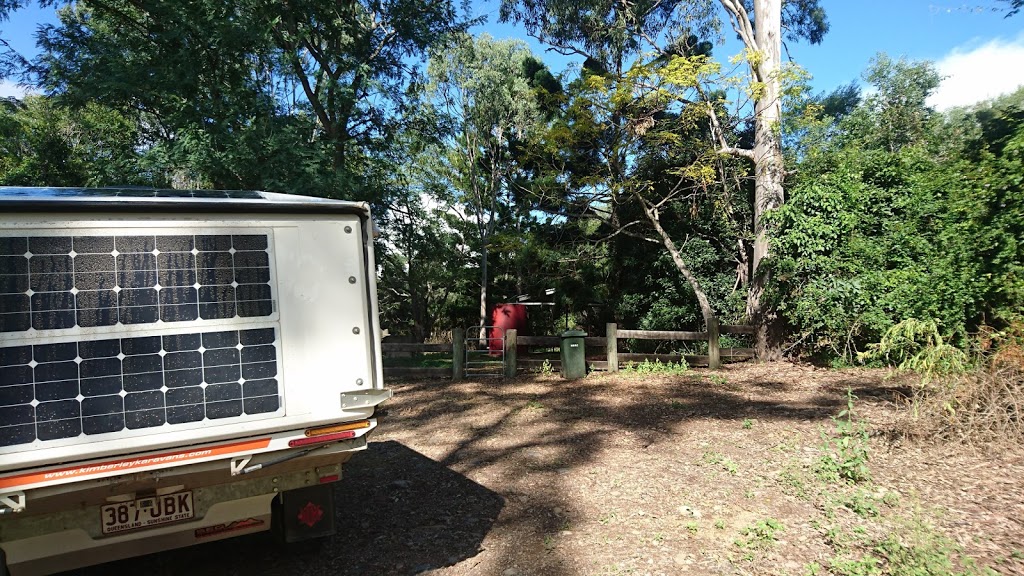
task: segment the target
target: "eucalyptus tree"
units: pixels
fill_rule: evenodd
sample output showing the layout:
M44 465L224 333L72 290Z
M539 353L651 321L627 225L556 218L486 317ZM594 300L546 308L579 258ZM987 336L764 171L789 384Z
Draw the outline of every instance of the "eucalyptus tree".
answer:
M717 130L722 153L743 157L753 162L755 171L754 212L754 236L747 304L747 317L758 325L757 344L759 357L771 358L779 355L782 333L772 311L765 310L762 300L769 278L762 261L768 256L770 235L764 215L784 203L785 168L780 135L782 128L782 42L784 33L792 40L803 39L819 44L829 28L824 11L815 0L719 0L726 12L731 26L744 44L749 74L749 90L754 100L754 141L752 147L738 147L728 142L723 131ZM714 128L718 124L712 105L708 109Z
M702 155L691 148L695 143L689 135L707 133L679 112L679 102L660 85L650 84L655 69L681 71L673 59L706 55L711 46L692 34L693 28L679 22L683 19L697 28L708 19L707 7L680 1L647 1L627 4L613 1L570 2L561 0L516 2L505 0L501 17L523 23L531 34L562 52L585 56L581 77L570 85L570 98L563 118L551 134L567 151L554 160L572 174L566 177L568 211L576 216L601 221L604 236L645 240L663 248L692 291L706 325L717 321L716 311L677 238L688 235L684 228L662 218L666 214L680 214L675 205L694 190L692 179L679 172L672 174L651 174L650 167L658 163L642 166L643 159L670 151L695 162ZM647 62L652 44L663 51L665 58L657 57L657 62Z
M778 331L771 331L773 315L762 307L762 296L769 279L760 262L768 255L769 235L764 214L782 204L785 172L780 137L783 69L781 55L783 38L820 43L829 26L818 0L699 0L685 2L666 2L660 1L625 3L603 0L572 2L568 0L503 0L502 18L524 23L531 34L563 51L587 55L588 62L595 60L616 63L615 75L622 79L627 66L645 63L635 60L645 50L651 50L663 58L688 57L694 54L691 33L705 38L720 27L711 7L717 3L745 48L744 55L748 71L746 90L753 102L753 141L751 146L739 145L720 116L720 105L725 97L721 92L701 89L699 74L692 83L677 83L682 90L696 90L698 97L679 99L703 109L710 125L710 134L720 154L745 158L754 164L753 237L746 316L759 325L758 348L762 357L772 357L778 350ZM647 214L651 223L657 230L656 214ZM683 261L680 273L687 277Z
M437 195L449 203L449 214L457 216L463 228L469 229L473 247L478 255L480 279L479 304L480 326L487 324L488 291L490 279L489 265L493 239L501 226L512 219L512 180L516 160L514 149L517 141L528 139L543 123L536 92L526 74L528 62L536 60L522 41L496 40L485 34L475 39L467 35L454 36L450 43L432 53L427 71L426 93L430 112L438 128L438 152L427 170ZM481 328L479 338L486 338L485 330Z

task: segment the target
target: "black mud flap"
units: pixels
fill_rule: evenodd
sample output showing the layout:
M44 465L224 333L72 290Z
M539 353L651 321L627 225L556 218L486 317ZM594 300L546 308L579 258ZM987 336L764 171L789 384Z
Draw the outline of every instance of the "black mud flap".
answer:
M279 541L285 543L299 542L333 535L335 531L334 496L334 483L316 485L282 492L273 502L272 513L272 529Z

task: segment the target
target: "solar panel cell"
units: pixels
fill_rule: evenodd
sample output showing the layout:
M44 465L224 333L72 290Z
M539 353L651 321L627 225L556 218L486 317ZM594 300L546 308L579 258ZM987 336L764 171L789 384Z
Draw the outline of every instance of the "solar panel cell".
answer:
M277 412L281 405L277 366L277 341L274 327L119 339L108 339L0 348L0 446L10 446L131 430L142 430L155 427Z

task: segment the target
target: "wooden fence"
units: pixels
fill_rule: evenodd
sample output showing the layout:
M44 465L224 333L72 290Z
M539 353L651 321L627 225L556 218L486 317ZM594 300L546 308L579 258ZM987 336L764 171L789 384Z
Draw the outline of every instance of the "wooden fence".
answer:
M754 335L755 327L747 325L720 325L713 323L704 332L684 331L657 331L618 329L616 323L608 323L605 336L589 336L584 339L586 348L601 350L599 355L587 355L587 364L591 369L617 372L621 364L647 361L678 362L683 359L691 366L720 367L723 362L743 361L754 358L756 352L751 348L720 348L720 334ZM393 377L450 377L457 382L466 376L465 359L465 335L463 330L458 329L453 332L453 343L428 344L384 343L381 348L384 355L406 352L420 353L435 352L452 354L452 367L385 367L385 375ZM562 338L558 336L519 336L516 330L507 330L505 336L502 374L512 378L520 368L537 368L546 362L554 368L560 365L560 359L554 354L517 354L520 347L560 348ZM707 355L639 354L618 352L618 342L622 339L673 341L708 341Z

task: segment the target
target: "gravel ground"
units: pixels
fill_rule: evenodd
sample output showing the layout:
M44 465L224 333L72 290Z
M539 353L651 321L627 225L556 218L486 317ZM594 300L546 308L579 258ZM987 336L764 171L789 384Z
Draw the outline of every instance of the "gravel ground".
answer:
M593 375L574 383L539 374L510 381L483 379L454 384L445 381L391 382L395 394L368 449L351 460L337 489L339 534L322 543L285 549L274 546L267 535L248 536L95 567L82 574L113 574L146 566L148 574L458 575L547 576L586 574L850 574L883 542L900 541L909 558L931 558L949 571L974 564L1005 574L1024 574L1024 453L1019 446L969 447L904 440L897 432L904 417L901 386L878 371L825 369L784 363L734 365L715 372L696 370L680 375ZM845 408L848 388L858 396L857 411L872 433L867 445L871 481L854 485L823 480L815 471L825 449L823 437L837 430L832 418ZM894 567L884 558L871 573L890 573Z

